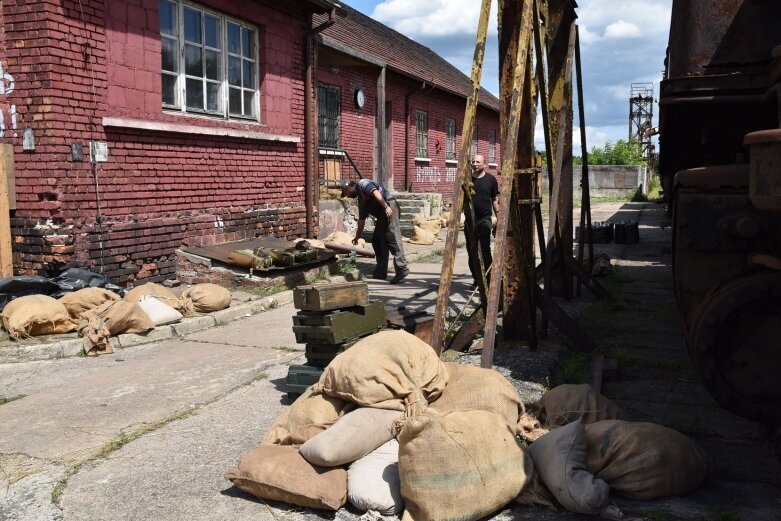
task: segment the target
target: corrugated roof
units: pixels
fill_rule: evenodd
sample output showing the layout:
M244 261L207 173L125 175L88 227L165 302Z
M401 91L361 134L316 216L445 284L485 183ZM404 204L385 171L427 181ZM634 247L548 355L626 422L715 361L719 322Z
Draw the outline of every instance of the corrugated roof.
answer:
M325 41L332 39L363 54L368 54L387 64L388 69L419 80L465 98L471 94L472 88L471 79L432 50L408 38L400 33L365 15L340 1L335 24L324 31ZM485 89L481 87L480 96L480 104L499 112L499 100ZM326 15L315 15L314 27L328 20Z

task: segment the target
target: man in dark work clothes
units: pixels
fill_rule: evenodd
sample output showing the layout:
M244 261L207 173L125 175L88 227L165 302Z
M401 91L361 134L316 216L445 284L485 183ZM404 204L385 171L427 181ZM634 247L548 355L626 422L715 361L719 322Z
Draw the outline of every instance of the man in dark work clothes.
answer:
M356 244L361 236L364 228L366 218L371 215L376 218L372 241L377 265L371 277L375 279L385 280L387 276L389 254L393 255L395 275L389 283L397 284L409 275L410 271L407 265L404 254L399 221L399 205L383 186L376 182L368 179L361 179L357 182L347 182L342 189L342 197L357 197L359 213L356 233L352 243Z
M475 217L475 228L486 271L492 265L491 245L492 219L492 212L498 216L498 202L497 197L499 193L498 184L495 176L485 173L485 159L483 155L477 154L471 159L472 179L474 190L472 201ZM469 267L476 286L480 271L478 258L469 254Z

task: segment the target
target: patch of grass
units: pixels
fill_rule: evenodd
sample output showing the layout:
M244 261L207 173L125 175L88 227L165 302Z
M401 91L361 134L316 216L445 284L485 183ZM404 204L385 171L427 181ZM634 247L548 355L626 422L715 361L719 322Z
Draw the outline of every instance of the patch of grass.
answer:
M548 378L549 387L553 388L563 384L579 384L588 383L590 358L587 354L574 351L569 351L566 357L557 363L552 375Z
M714 509L708 509L708 519L711 519L713 521L742 521L739 515L734 507L731 507L725 510L723 509L716 510Z
M264 297L270 296L290 289L286 284L278 284L273 286L265 287L250 287L242 288L242 291L259 296Z
M65 490L67 486L67 479L60 479L55 485L51 493L51 500L54 505L59 505Z
M291 353L296 352L300 352L303 350L292 347L286 346L274 346L272 349L284 352L288 352Z
M263 381L268 380L269 377L267 373L262 372L258 374L251 380L251 384L253 382Z
M697 374L690 363L673 359L666 359L644 356L621 349L606 350L605 355L609 357L617 360L620 368L641 370L645 373L656 372L660 375L670 376L688 380L697 380Z
M13 401L21 399L27 396L28 395L23 394L19 394L19 395L9 397L1 396L0 397L0 405L1 405L12 402Z

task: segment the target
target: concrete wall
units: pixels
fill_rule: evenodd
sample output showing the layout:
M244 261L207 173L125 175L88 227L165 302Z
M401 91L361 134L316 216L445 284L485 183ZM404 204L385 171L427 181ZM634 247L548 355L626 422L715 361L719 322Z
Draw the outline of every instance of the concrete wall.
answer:
M589 165L589 178L590 192L593 197L630 197L636 193L639 187L642 194L646 195L648 191L648 184L650 177L647 168L643 166L625 165ZM582 175L582 167L575 165L573 169L573 183L575 195L579 194ZM543 192L547 194L548 186L547 167L543 167Z

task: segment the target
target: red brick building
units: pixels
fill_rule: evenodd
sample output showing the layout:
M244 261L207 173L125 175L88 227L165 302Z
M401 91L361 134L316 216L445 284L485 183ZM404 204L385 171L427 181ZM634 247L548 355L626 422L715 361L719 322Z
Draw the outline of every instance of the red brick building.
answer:
M324 158L333 156L329 149L343 149L351 156L363 175L377 179L397 191L430 192L442 193L447 201L451 199L462 138L462 125L466 100L472 89L471 80L439 55L384 25L344 5L334 24L317 36L317 63L319 138L321 154L321 178L328 169L323 163ZM476 122L478 133L471 152L485 155L491 173L495 175L500 156L499 137L499 99L482 89ZM325 16L316 16L316 23L325 22ZM357 102L363 97L362 106Z
M353 96L351 85L366 82L364 110L342 111L341 130L345 146L369 173L374 172L374 98L377 94L376 67L349 65L347 75L328 67L322 49L340 53L314 39L329 39L350 9L337 13L329 0L197 0L60 0L0 2L0 99L2 144L13 146L15 198L10 218L15 274L54 274L68 266L91 267L123 285L140 279L159 280L175 276L175 250L183 245L216 243L256 236L294 237L317 234L317 95L320 84L343 85L342 106ZM445 120L455 119L457 135L465 103L458 90L420 75L404 74L387 58L386 90L392 113L386 167L378 172L397 189L431 190L443 180L417 167L444 168ZM428 161L410 161L404 143L415 145L416 135L402 123L414 120L417 110L428 112ZM496 110L486 110L479 118L481 140L488 140L491 125L499 134Z

